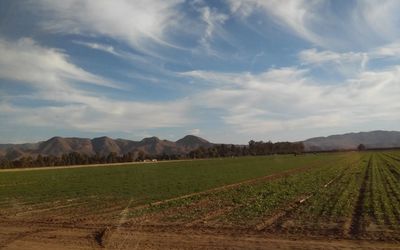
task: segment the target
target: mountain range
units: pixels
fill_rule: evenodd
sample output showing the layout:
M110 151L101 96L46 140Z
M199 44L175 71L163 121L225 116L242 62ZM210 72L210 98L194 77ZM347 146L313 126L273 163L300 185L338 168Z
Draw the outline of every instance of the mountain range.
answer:
M55 156L60 156L65 153L76 152L88 155L108 155L111 151L120 155L128 153L137 153L140 151L150 155L172 154L183 155L202 146L206 148L214 145L214 144L202 138L192 135L188 135L176 141L162 140L156 137L145 138L141 141L137 141L121 139L114 139L107 137L100 137L92 139L84 138L72 138L54 137L49 140L35 143L15 144L0 144L0 158L4 157L11 161L26 156L30 156L35 157L40 154L44 156L50 155ZM347 150L356 149L359 144L363 144L368 148L391 148L400 147L400 132L394 131L373 131L369 132L350 133L339 135L333 135L325 137L316 137L303 141L306 151L316 151Z
M396 148L400 147L400 132L396 131L384 131L380 130L378 131L364 132L354 133L350 133L338 135L333 135L325 137L317 137L313 138L303 141L306 151L319 151L342 150L347 150L356 149L358 145L363 144L367 149L378 148Z
M136 141L121 139L114 139L107 137L100 137L92 139L82 138L72 138L54 137L49 140L35 143L15 144L0 144L0 158L4 157L11 161L26 156L36 157L38 155L46 156L50 155L55 156L60 156L67 153L76 152L88 155L107 155L112 152L114 152L120 155L128 153L137 153L140 151L150 155L157 155L166 154L170 155L175 154L186 154L195 149L201 146L206 148L212 146L213 144L202 138L192 135L188 135L176 141L162 140L156 137L145 138L140 141Z

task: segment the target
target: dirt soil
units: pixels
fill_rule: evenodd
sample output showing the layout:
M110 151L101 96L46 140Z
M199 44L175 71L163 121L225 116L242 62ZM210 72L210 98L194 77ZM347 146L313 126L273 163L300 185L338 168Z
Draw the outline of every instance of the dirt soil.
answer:
M274 233L267 230L260 230L248 228L230 227L223 227L213 224L204 224L200 220L189 223L173 223L163 222L159 217L167 214L158 213L154 216L144 215L141 219L129 218L128 213L135 208L129 208L129 202L124 205L118 204L111 205L100 212L90 213L81 206L75 207L61 207L55 210L47 210L39 209L30 213L9 214L3 213L0 217L0 249L400 249L400 244L395 242L363 240L347 240L332 236L314 236ZM221 209L204 215L204 220L226 210L222 206Z
M0 224L0 249L7 249L400 249L400 245L392 243L325 239L312 239L287 237L265 234L255 234L229 229L198 228L194 227L182 228L161 226L143 227L122 227L116 228L102 227L102 225L84 225L66 226L54 224L17 222L12 223L3 220Z

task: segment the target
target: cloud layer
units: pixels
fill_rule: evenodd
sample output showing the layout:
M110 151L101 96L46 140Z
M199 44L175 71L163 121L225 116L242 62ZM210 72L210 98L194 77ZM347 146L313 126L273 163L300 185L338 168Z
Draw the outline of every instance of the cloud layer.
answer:
M67 0L63 1L27 0L16 4L23 14L31 15L32 24L27 24L25 19L16 18L8 23L12 32L0 32L0 117L4 122L4 131L9 131L18 126L32 131L36 128L57 129L72 132L96 132L112 135L122 131L131 134L144 133L178 137L187 132L213 138L218 141L243 143L250 139L304 139L305 137L358 130L381 129L399 129L400 107L397 103L400 93L400 37L399 19L400 2L394 0L370 1L286 0L232 0L210 1L200 0L186 1L182 0L152 1L137 0L95 1ZM0 137L10 133L0 131Z
M219 87L204 92L198 97L199 103L203 99L207 100L207 107L222 109L224 114L223 118L226 123L234 126L236 130L246 134L270 134L278 131L295 130L300 131L309 129L332 128L345 128L359 126L373 120L380 120L396 122L400 121L400 105L395 103L400 91L399 73L400 67L397 66L383 71L364 71L355 77L337 85L321 85L312 80L308 71L295 68L288 68L272 69L260 74L243 73L239 74L231 74L203 71L189 72L185 74Z

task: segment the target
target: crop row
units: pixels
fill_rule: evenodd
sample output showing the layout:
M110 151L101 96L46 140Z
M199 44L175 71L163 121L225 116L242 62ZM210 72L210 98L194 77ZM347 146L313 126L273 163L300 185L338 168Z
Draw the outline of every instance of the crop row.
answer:
M306 230L316 229L321 230L326 229L337 234L341 232L344 235L360 237L361 236L385 238L399 238L400 204L399 165L400 162L381 153L367 153L359 163L354 165L329 189L324 190L318 193L306 204L297 211L293 216L297 221L297 226L311 224Z
M145 211L135 211L132 216L139 216L147 213L147 218L153 218L162 223L193 224L204 223L208 225L278 232L307 234L328 235L335 237L354 237L394 239L400 239L400 178L400 161L396 158L398 153L365 152L367 153L348 153L339 157L321 158L319 165L307 171L267 181L240 186L235 188L173 201L156 206L152 206Z
M256 226L275 214L285 210L293 204L297 204L298 201L316 193L328 183L331 183L344 173L350 166L359 160L359 154L344 154L346 155L326 156L322 157L315 167L308 171L255 184L243 185L239 187L199 197L193 197L147 208L147 213L162 213L161 218L165 221L178 223L179 222L207 221L217 225L240 227L252 227ZM135 210L131 215L136 216L144 212Z
M229 196L224 195L225 198L231 198L233 205L236 208L222 218L234 224L241 224L252 225L260 223L260 220L268 220L268 218L277 214L281 214L284 216L300 203L307 202L326 185L342 175L345 170L354 162L354 157L359 157L355 155L351 155L344 159L338 159L323 163L320 167L311 170L307 172L285 178L272 182L265 183L258 186L246 187L233 193Z
M291 220L296 222L295 223L294 227L301 228L308 231L331 231L336 233L345 235L350 230L352 218L356 208L358 200L362 198L359 191L364 180L368 163L368 157L364 155L357 160L348 164L346 168L342 170L340 176L328 186L320 189L315 194L309 201L295 211L292 216Z

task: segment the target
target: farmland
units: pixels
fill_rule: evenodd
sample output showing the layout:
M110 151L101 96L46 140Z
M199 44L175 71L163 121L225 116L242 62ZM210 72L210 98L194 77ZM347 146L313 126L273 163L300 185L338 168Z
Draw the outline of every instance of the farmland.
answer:
M131 248L242 248L284 247L337 249L343 247L395 248L400 239L400 151L395 151L359 152L336 153L232 158L119 166L10 172L0 172L0 247L15 249L35 246L39 249L45 247L90 249L104 247L112 249Z

